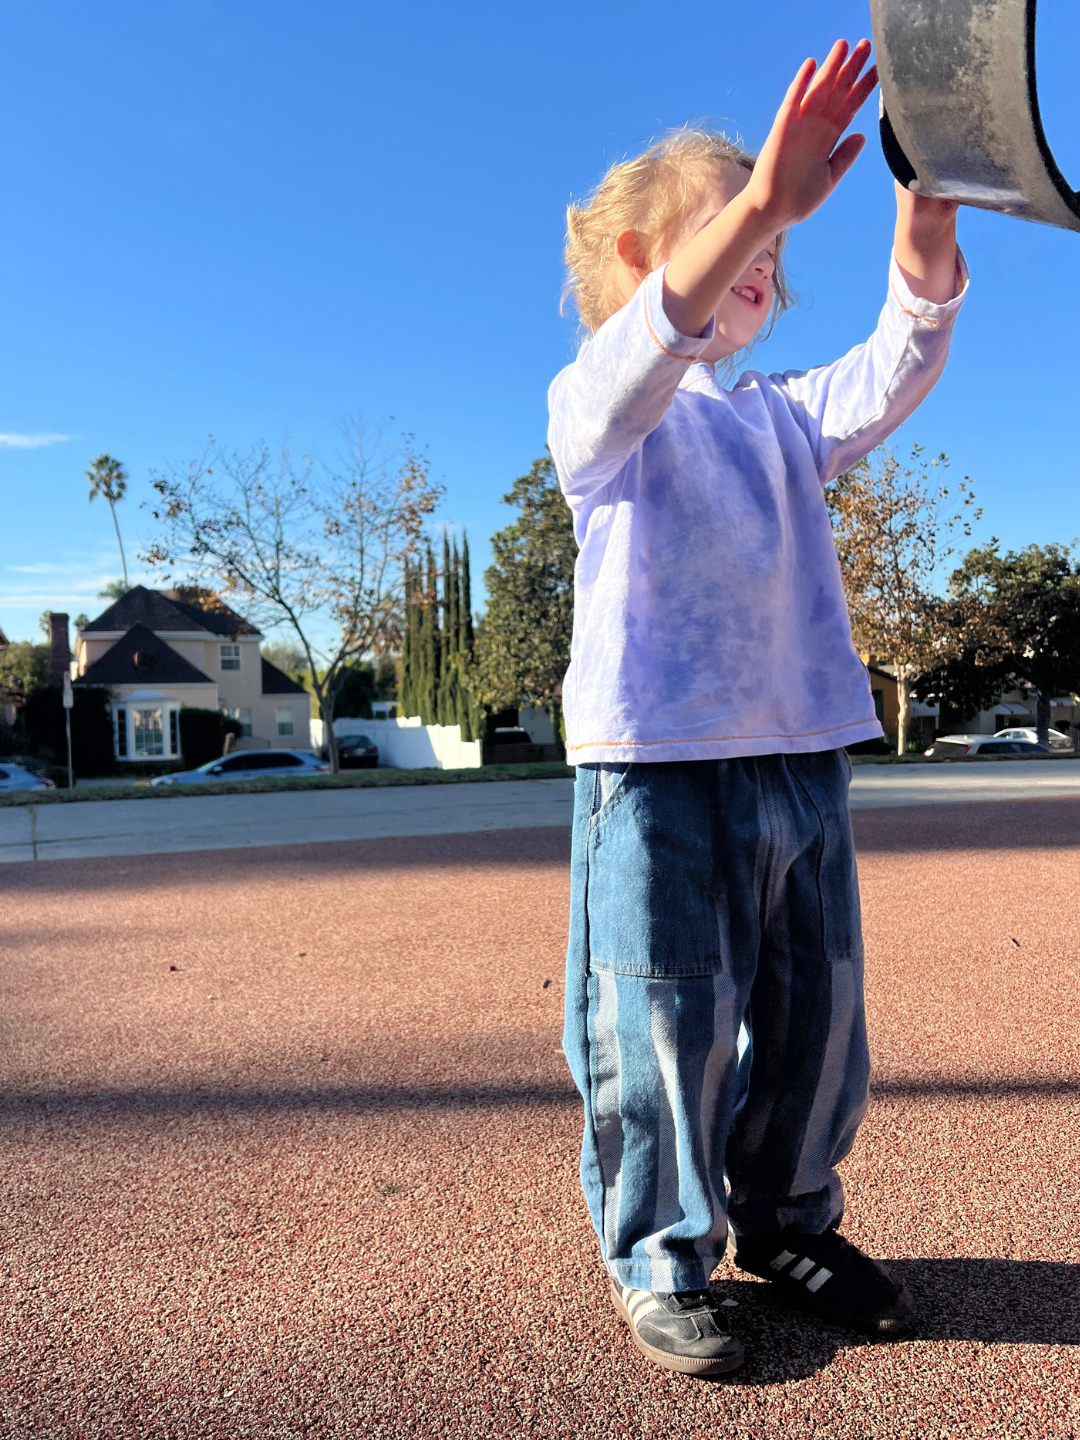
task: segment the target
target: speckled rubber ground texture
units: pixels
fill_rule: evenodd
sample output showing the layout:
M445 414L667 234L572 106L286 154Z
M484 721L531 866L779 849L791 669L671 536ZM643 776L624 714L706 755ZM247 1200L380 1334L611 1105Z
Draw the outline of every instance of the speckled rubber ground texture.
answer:
M580 1111L559 1051L569 834L555 829L4 867L3 948L0 1435L38 1440L257 1440L297 1437L687 1437L843 1437L854 1440L1080 1436L1080 803L1046 800L858 813L875 1096L849 1161L847 1234L894 1266L921 1304L918 1334L882 1345L777 1308L767 1285L726 1267L713 1278L749 1354L744 1370L711 1383L672 1375L641 1358L612 1310L577 1181Z

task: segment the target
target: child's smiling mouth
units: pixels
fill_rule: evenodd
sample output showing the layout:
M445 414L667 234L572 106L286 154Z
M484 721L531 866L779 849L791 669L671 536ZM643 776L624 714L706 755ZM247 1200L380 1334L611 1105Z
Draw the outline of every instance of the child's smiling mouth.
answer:
M746 285L737 285L732 287L732 292L754 307L760 306L763 300L763 293L758 287Z

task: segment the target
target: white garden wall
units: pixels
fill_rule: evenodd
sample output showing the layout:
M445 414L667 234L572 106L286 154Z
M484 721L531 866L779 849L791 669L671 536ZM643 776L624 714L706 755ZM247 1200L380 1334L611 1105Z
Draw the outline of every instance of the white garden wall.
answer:
M335 735L358 733L368 734L379 749L379 762L381 766L410 769L427 767L449 769L481 767L481 745L479 741L462 742L459 726L423 725L418 716L403 719L335 719L334 726ZM323 721L311 719L311 743L314 750L321 750L324 738Z

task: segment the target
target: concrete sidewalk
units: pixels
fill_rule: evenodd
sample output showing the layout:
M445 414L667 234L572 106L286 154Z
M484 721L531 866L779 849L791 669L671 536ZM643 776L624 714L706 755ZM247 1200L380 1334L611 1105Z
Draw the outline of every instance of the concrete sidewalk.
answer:
M200 797L83 802L0 809L0 862L81 858L239 848L296 843L464 833L571 825L573 781L564 779ZM1019 762L965 766L863 766L854 771L850 807L857 809L979 801L1080 796L1079 761Z
M570 825L573 781L555 780L338 790L321 790L160 799L75 802L0 810L0 862L36 859L64 859L238 848L299 843L458 833Z

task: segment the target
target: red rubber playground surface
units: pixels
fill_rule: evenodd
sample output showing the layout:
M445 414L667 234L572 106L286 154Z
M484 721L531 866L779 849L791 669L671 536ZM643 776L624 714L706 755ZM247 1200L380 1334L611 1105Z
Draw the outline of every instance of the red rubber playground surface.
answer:
M25 1437L483 1437L912 1437L1080 1435L1080 914L1080 802L1052 799L858 813L876 1091L846 1173L850 1236L893 1263L921 1302L918 1337L881 1345L776 1309L767 1286L726 1268L714 1278L749 1352L745 1369L722 1382L688 1381L649 1366L611 1310L576 1181L579 1114L559 1050L568 834L549 830L4 866L0 1368L0 1436Z

